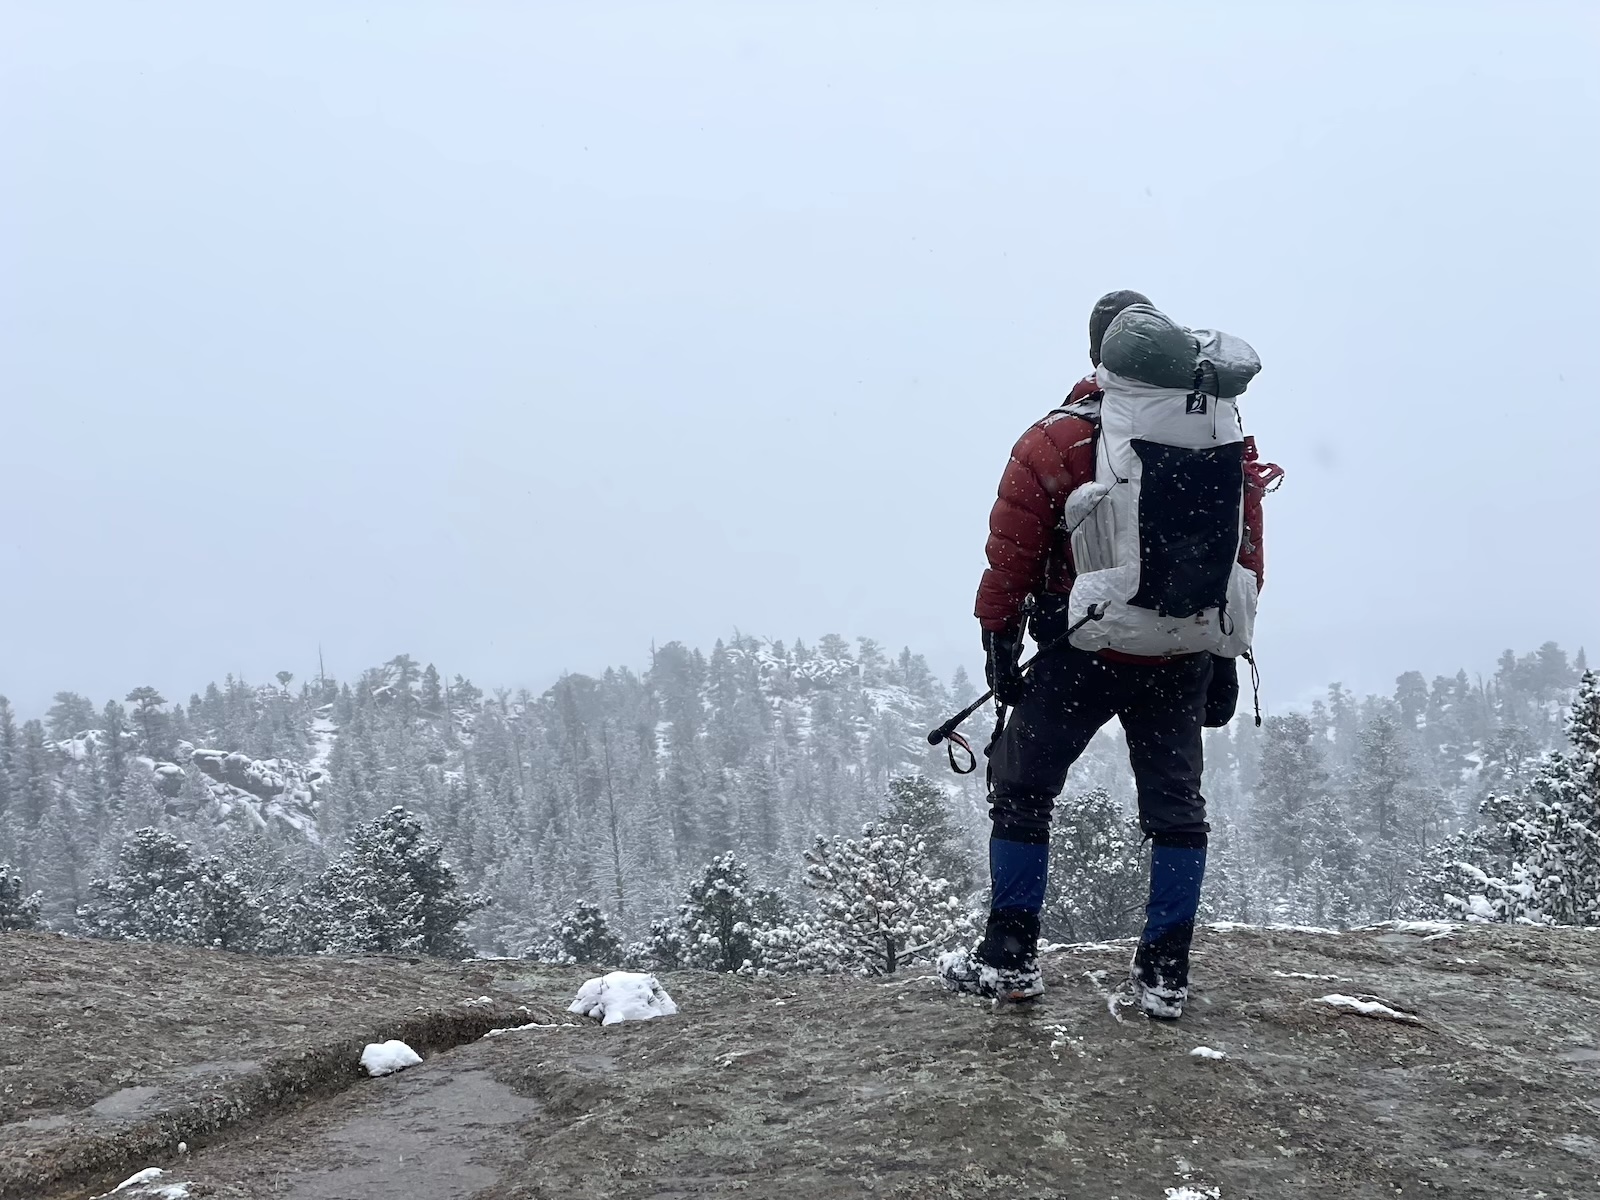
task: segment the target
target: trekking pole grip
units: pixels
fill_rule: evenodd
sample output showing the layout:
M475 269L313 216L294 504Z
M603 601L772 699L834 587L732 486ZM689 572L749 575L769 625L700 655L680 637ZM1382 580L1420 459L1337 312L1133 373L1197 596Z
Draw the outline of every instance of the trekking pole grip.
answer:
M927 734L928 745L936 747L945 743L952 743L947 749L953 769L960 774L967 774L976 768L976 757L970 745L958 731L958 727L994 696L992 688L961 711ZM1090 605L1086 615L1071 626L1064 634L1038 650L1033 657L1019 665L1019 670L1028 671L1042 658L1069 644L1070 637L1085 626L1103 618L1107 607L1103 604ZM965 768L957 765L954 746L960 746L970 758L971 765ZM1001 720L1003 724L1005 709L1001 706Z
M986 692L970 705L927 734L927 741L932 746L937 746L949 739L962 724L989 700L994 696L992 690Z

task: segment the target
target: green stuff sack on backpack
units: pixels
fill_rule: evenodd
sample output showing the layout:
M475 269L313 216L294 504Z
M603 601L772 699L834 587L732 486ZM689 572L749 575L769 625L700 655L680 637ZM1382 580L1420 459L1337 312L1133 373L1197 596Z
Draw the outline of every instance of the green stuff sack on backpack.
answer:
M1122 311L1108 327L1101 349L1102 365L1120 377L1159 388L1199 391L1221 398L1238 397L1262 367L1258 355L1246 341L1214 330L1189 330L1149 305L1134 305Z

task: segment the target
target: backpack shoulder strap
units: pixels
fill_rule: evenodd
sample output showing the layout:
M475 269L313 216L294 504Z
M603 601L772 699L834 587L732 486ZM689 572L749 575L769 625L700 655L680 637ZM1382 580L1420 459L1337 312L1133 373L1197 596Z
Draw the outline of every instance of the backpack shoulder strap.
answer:
M1074 417L1089 423L1095 430L1097 437L1099 432L1102 393L1092 376L1077 383L1068 396L1042 420L1043 425L1068 417Z

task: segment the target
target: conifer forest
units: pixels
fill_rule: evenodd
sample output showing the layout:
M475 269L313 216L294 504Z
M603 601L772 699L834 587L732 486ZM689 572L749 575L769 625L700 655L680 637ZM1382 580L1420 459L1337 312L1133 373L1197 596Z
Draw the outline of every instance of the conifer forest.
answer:
M692 967L892 973L970 937L984 882L984 774L955 775L925 733L982 689L963 673L941 681L918 654L828 635L810 645L736 635L704 651L673 643L652 650L646 665L566 677L543 693L486 691L403 654L352 679L221 680L180 699L141 685L111 700L60 692L46 713L19 713L0 697L0 925L266 953L370 951ZM1357 696L1336 682L1310 706L1252 720L1246 703L1230 727L1208 732L1206 773L1213 865L1205 896L1207 919L1341 928L1405 918L1600 924L1600 684L1583 659L1550 642L1529 653L1506 651L1490 674L1398 675L1392 694ZM1088 941L1138 932L1146 877L1126 757L1113 723L1073 770L1053 828L1045 932L1054 941Z

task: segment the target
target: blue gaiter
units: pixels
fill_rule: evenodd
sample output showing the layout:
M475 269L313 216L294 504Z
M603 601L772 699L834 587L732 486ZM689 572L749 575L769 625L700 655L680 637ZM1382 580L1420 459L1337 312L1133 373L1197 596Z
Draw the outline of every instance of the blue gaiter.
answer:
M1046 891L1048 864L1048 845L1017 842L992 836L989 844L993 910L1018 909L1037 914L1042 909Z
M1155 844L1152 849L1150 888L1146 925L1142 938L1144 942L1153 942L1179 925L1192 924L1198 911L1207 855L1205 848L1195 849Z

